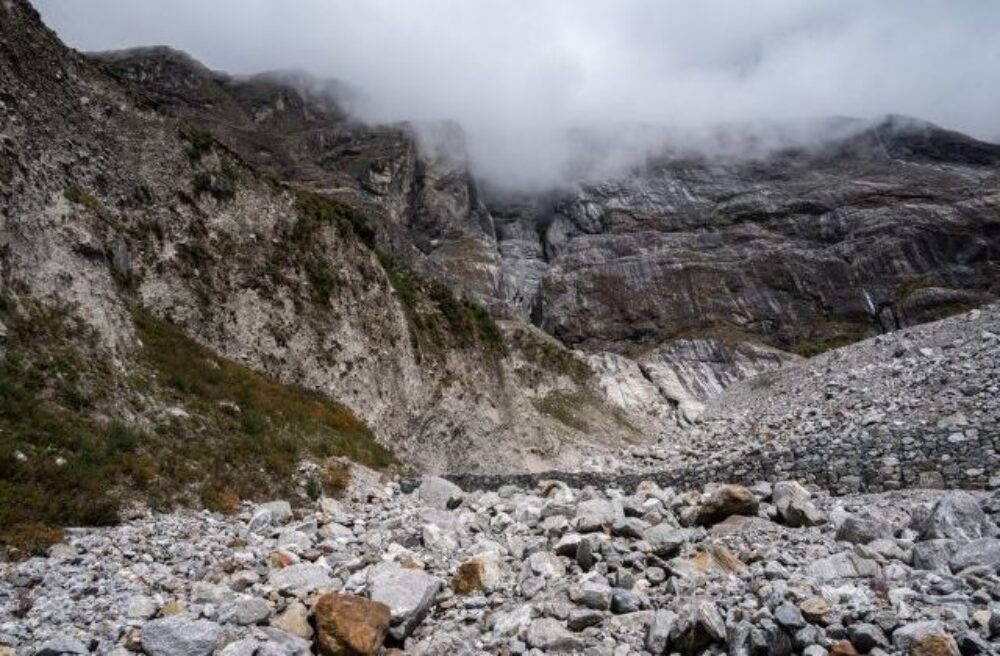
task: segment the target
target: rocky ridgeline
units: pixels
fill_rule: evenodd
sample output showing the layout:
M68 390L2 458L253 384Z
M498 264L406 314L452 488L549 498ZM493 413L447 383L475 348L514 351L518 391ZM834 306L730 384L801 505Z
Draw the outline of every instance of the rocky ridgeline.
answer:
M425 478L413 493L357 467L342 499L321 498L313 506L293 509L283 501L245 507L236 518L201 511L138 515L116 528L74 530L45 557L0 566L0 645L0 654L146 654L150 656L264 656L320 654L576 654L617 656L653 654L991 654L1000 639L1000 494L914 490L834 498L790 482L711 486L683 492L645 481L631 494L618 489L574 488L557 481L467 493L443 479Z

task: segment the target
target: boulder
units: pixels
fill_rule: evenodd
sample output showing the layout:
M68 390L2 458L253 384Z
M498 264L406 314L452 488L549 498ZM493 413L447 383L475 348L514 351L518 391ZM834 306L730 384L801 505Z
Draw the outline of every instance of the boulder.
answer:
M703 600L698 600L685 607L678 625L677 636L672 643L671 649L686 655L693 655L701 653L712 644L724 642L726 638L726 628L724 620L714 603Z
M645 645L647 651L656 656L661 656L668 653L667 649L670 644L671 636L676 626L678 618L677 614L668 610L658 610L653 613L648 629Z
M783 481L775 484L771 496L779 517L783 523L791 527L815 526L824 523L827 519L825 514L818 510L810 499L811 495L805 488L795 481Z
M677 554L682 546L693 538L695 532L690 529L678 528L663 522L643 532L643 539L651 548L654 554L663 558L670 558Z
M583 533L605 530L610 530L616 521L624 519L624 513L621 505L614 502L602 499L593 499L579 503L577 507L574 521L576 529Z
M549 653L577 653L581 651L584 645L576 636L569 632L563 624L554 618L541 618L531 622L525 634L525 640L529 646Z
M915 568L936 571L949 571L951 558L957 550L958 544L952 539L932 539L916 543L913 548L912 564Z
M197 619L192 615L183 613L151 621L143 626L141 643L144 651L148 656L208 656L214 652L223 636L223 630L219 625L210 621Z
M856 515L852 514L843 519L837 529L836 539L857 544L867 544L876 540L894 537L894 527L890 521L873 513L867 513Z
M937 502L927 517L925 517L918 527L923 540L948 538L961 542L967 542L984 537L994 537L997 532L997 527L985 514L975 496L967 492L958 491L945 494Z
M496 586L500 578L500 572L499 555L494 551L488 551L473 556L459 564L451 584L452 590L459 594L469 594L474 592L489 591Z
M375 656L381 647L391 622L391 610L385 604L360 597L336 593L331 593L321 596L316 604L314 614L319 652L323 656Z
M724 485L711 492L698 508L695 520L698 525L710 526L722 521L733 515L753 516L757 513L759 502L756 496L745 487L738 485Z
M928 643L927 639L933 636L948 636L942 623L937 621L925 621L906 624L896 629L892 634L892 642L894 649L903 654L913 654L915 649L919 649L919 645L924 644L925 648L929 645L940 641L932 638Z
M260 532L269 529L274 526L279 526L288 522L292 517L292 510L290 504L286 501L279 500L260 504L255 508L248 528L252 532Z
M857 556L851 553L841 552L824 558L813 561L807 565L806 570L807 574L822 581L828 581L846 578L867 577L875 576L881 571L876 561Z
M951 570L956 573L962 570L972 567L986 567L995 571L1000 569L1000 539L992 538L980 538L960 546L952 557L949 563Z
M453 509L461 505L464 498L464 492L455 484L445 479L434 476L424 476L416 493L426 506L441 509Z
M328 588L334 586L334 581L331 577L327 568L317 563L301 563L274 570L270 574L268 584L281 591L301 591L306 592Z
M77 654L84 655L90 653L90 649L79 640L75 638L67 636L57 636L45 641L37 650L33 652L35 656L63 656Z
M370 568L367 578L371 600L385 604L391 610L391 622L390 635L399 640L405 639L430 610L435 596L442 587L442 581L420 570L406 569L395 563L385 562Z

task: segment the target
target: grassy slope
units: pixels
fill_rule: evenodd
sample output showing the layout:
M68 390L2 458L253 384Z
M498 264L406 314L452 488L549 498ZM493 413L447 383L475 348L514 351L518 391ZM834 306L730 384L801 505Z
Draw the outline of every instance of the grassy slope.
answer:
M0 542L30 554L58 537L57 526L113 524L123 499L139 497L162 509L180 503L200 503L219 510L231 510L239 499L258 499L290 492L298 459L340 456L380 469L397 463L393 455L378 444L366 426L346 408L314 392L288 386L213 353L186 337L180 330L139 308L133 312L142 347L129 380L122 380L97 350L95 336L65 308L46 308L30 302L7 299L2 317L10 330L7 353L0 362ZM130 408L118 416L137 415L147 419L138 425L107 418L115 408ZM313 489L319 494L325 481L316 481Z

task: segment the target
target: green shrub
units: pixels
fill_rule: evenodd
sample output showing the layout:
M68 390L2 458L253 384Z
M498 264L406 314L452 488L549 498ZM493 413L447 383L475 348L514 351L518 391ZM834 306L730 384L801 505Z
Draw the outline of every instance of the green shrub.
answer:
M202 158L213 150L215 141L213 136L209 133L195 128L189 128L181 131L181 137L188 142L186 153L192 164L198 163Z

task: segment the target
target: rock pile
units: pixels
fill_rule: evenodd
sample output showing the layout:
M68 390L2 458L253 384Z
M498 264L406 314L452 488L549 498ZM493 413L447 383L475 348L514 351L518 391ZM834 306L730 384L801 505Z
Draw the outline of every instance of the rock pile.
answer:
M202 512L150 514L109 529L74 530L45 557L0 566L0 646L1 654L146 654L150 656L273 656L403 653L417 656L558 653L610 656L680 654L991 654L1000 638L1000 494L919 490L832 497L790 481L680 491L645 482L633 489L574 488L556 481L466 493L444 480L426 477L415 492L405 493L398 484L360 475L341 500L322 498L312 507L294 509L281 502L245 507L235 518Z

